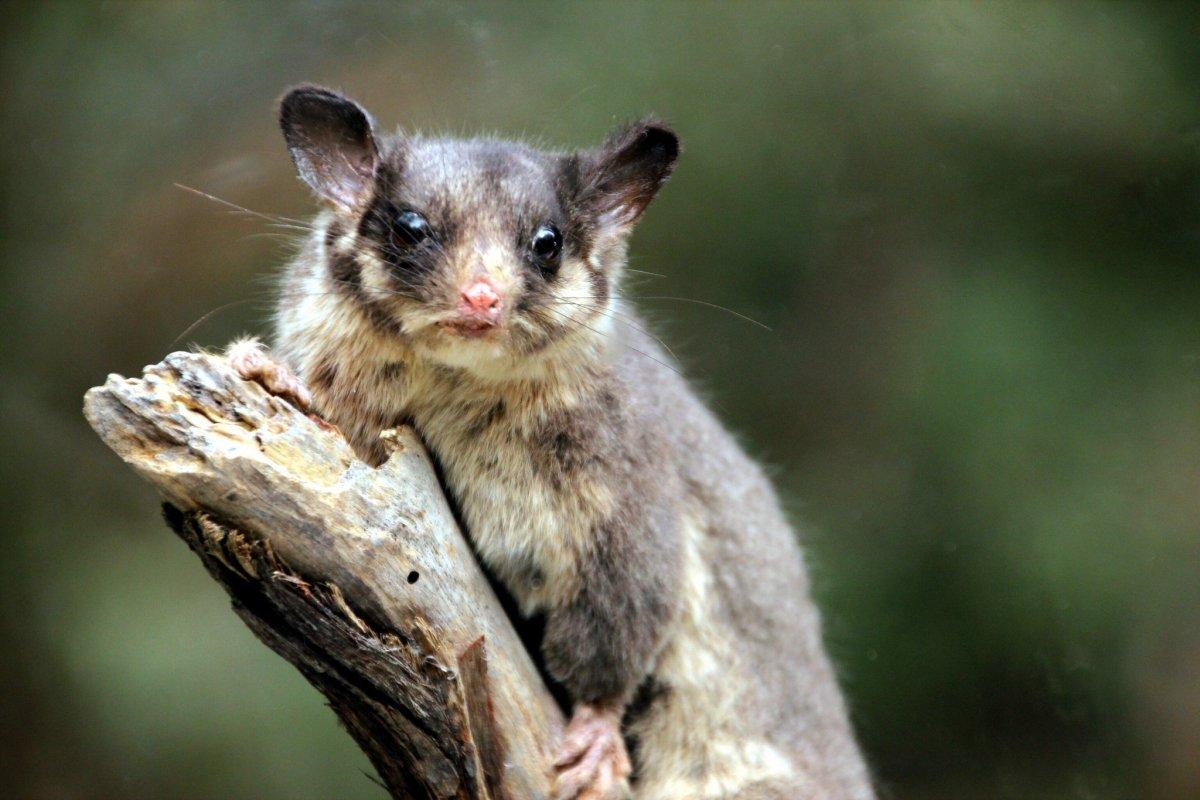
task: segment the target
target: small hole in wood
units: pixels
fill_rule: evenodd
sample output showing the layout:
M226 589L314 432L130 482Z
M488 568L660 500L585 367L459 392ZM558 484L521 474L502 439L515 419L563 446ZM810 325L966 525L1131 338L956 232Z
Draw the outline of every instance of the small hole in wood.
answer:
M415 584L418 580L420 576L418 572L414 570L409 573L407 577L407 582L410 584Z

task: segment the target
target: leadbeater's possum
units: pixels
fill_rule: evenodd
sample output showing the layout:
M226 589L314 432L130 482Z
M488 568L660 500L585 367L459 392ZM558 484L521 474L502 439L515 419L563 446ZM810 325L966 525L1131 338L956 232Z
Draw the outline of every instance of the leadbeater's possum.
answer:
M279 122L300 177L326 202L305 245L286 270L276 319L274 352L249 339L231 346L230 361L241 373L337 425L367 460L377 463L386 456L378 433L403 421L412 424L432 451L479 557L511 594L525 617L540 619L542 665L573 705L556 763L556 795L565 799L635 796L640 800L872 798L873 794L821 636L798 545L768 480L677 372L672 360L619 296L627 242L634 225L672 171L680 148L676 134L662 122L647 119L618 129L599 148L559 154L505 141L378 134L367 111L340 93L302 85L282 98Z

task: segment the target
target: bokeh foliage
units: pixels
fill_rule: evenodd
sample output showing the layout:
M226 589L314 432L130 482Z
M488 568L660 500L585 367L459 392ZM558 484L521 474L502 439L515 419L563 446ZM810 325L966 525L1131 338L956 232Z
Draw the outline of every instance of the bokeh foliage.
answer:
M89 433L79 414L81 393L111 370L128 374L164 355L193 321L218 308L182 340L216 347L243 330L261 330L289 233L174 188L186 183L263 213L305 216L313 205L293 176L273 122L273 98L302 79L337 85L365 102L382 122L426 130L523 136L560 148L596 142L614 122L653 112L672 120L686 139L682 165L634 240L633 266L647 271L628 287L747 446L771 464L805 539L829 635L868 754L889 796L908 798L1179 798L1200 793L1200 14L1190 4L978 3L334 4L8 3L3 9L2 289L2 468L0 781L23 797L380 798L365 762L308 685L241 628L219 591L157 519L155 497ZM660 298L685 297L721 304L770 325L769 333L707 306Z

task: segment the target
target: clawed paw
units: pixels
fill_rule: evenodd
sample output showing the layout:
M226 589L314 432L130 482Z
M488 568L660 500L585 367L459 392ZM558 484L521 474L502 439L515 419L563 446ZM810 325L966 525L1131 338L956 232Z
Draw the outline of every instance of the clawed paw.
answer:
M620 712L613 710L599 709L593 706L582 705L577 708L568 725L555 765L557 771L555 791L555 800L618 800L629 796L628 781L631 765L620 730Z
M242 378L259 383L269 392L286 400L302 411L307 411L312 402L312 396L308 389L298 377L287 367L273 358L262 344L253 338L232 344L226 354L230 365Z

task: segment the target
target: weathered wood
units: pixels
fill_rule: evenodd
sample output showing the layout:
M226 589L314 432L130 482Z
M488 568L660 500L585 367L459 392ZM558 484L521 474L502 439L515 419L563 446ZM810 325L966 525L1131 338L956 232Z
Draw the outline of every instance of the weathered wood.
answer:
M222 357L176 352L137 378L112 377L85 395L85 416L107 444L164 495L167 519L232 598L235 611L263 642L290 661L319 689L373 763L394 798L546 798L551 787L551 752L561 730L562 717L458 528L425 451L411 430L402 428L388 434L392 455L378 470L358 461L340 434L231 372Z

